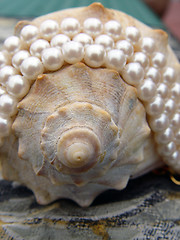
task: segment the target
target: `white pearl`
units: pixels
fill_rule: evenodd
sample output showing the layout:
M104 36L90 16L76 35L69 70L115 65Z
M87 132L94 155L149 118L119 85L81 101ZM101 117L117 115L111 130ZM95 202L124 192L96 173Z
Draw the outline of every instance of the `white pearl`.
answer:
M172 98L173 98L178 101L179 101L180 97L180 83L176 82L175 85L174 83L171 89Z
M41 61L36 57L30 56L30 57L25 59L22 63L20 68L22 73L27 79L31 80L35 80L39 74L42 74L44 69L43 70L43 65Z
M32 55L39 58L41 57L41 54L43 50L50 47L50 45L48 41L43 39L39 39L37 40L31 44L30 49L30 51L31 55Z
M82 44L78 42L72 41L68 42L63 45L62 51L63 49L64 60L68 63L73 64L79 62L83 59L84 55L84 49Z
M32 25L27 25L23 27L20 33L20 35L21 39L27 43L27 44L31 44L32 42L38 38L38 36L39 32L37 27Z
M170 115L173 114L176 108L176 104L174 100L170 99L168 99L165 104L165 110L169 116Z
M93 44L88 46L85 49L85 54L84 59L86 64L91 67L101 67L99 66L103 65L105 58L105 52L104 47L100 45Z
M93 40L91 36L85 33L80 33L74 37L73 40L73 41L80 42L84 47L92 44L93 42Z
M161 79L161 75L157 69L153 67L150 67L147 72L146 74L146 78L150 78L154 81L153 82L157 84L160 80Z
M148 67L149 65L149 58L142 52L137 52L133 55L132 60L132 61L140 63L141 65L144 69Z
M104 29L105 33L112 37L112 38L116 40L120 37L122 29L121 24L118 22L114 20L112 20L108 21L106 24L105 22Z
M175 72L173 68L169 67L168 67L163 74L163 80L168 84L173 84L171 83L175 82Z
M175 139L175 140L178 146L180 143L180 129L176 132Z
M157 143L162 144L166 144L170 142L174 139L174 134L171 128L169 126L168 128L161 132L156 133L155 135L155 139Z
M155 132L160 132L166 129L169 125L169 119L167 115L163 114L162 113L159 117L150 119L150 123L151 129Z
M42 61L44 65L47 70L54 71L60 69L64 62L64 58L61 50L57 48L47 48L49 49L44 49L42 53Z
M15 97L8 95L10 94L3 94L5 95L1 95L0 98L0 114L1 114L9 116L14 116L12 115L16 114L17 110L17 102L16 98L13 98Z
M21 46L21 42L19 38L16 36L11 36L9 37L5 40L4 45L5 50L9 52L11 54L13 54L19 50Z
M153 66L157 68L161 68L165 66L166 62L166 58L165 58L164 54L160 53L161 52L157 52L153 54L152 58L152 62Z
M6 93L6 91L4 87L0 86L0 96Z
M152 99L156 94L156 86L152 80L150 79L144 79L144 81L141 81L143 82L139 85L138 90L138 96L141 100L146 101L148 101Z
M106 50L111 50L114 46L114 42L112 38L109 36L104 34L102 35L98 35L100 36L96 37L95 42L95 44L99 44L103 46Z
M55 36L51 39L50 45L53 47L57 47L62 48L63 44L70 41L70 39L67 35L61 34L59 34Z
M122 73L124 81L125 81L129 84L134 85L132 86L137 86L139 83L144 77L144 72L142 66L138 63L130 63L128 64L124 67L124 68Z
M96 18L89 18L85 20L83 24L84 30L84 32L94 37L100 34L101 34L103 27L103 26L100 20Z
M9 135L11 128L12 123L11 119L3 117L4 116L0 116L0 135L1 137L5 137Z
M105 63L107 68L109 68L114 69L118 71L122 70L126 63L126 57L123 52L123 51L117 49L113 49L109 51L108 51L106 55L106 58Z
M137 43L135 42L139 41L140 37L140 32L136 27L132 26L128 27L127 27L125 31L126 37L127 39L133 43Z
M48 19L50 20L45 20L45 21L41 23L40 27L40 31L41 35L44 39L49 40L59 32L59 26L57 22L53 20L52 20Z
M129 58L133 55L134 51L134 49L130 42L129 42L125 40L121 40L116 43L116 48L123 51L125 55Z
M62 32L70 37L72 37L80 32L80 25L79 21L75 18L65 18L61 23L61 30Z
M172 156L168 156L167 162L170 164L173 164L175 167L176 169L180 161L180 151L174 151L171 155Z
M21 99L22 98L28 93L30 86L29 81L24 77L20 75L13 75L15 76L10 76L7 83L7 89L8 93L12 94L13 95L17 98Z
M180 114L179 113L175 113L172 119L171 120L171 124L173 128L180 128Z
M167 85L166 85L163 83L159 84L159 86L157 88L157 92L162 98L166 98L168 95L168 89Z
M152 54L154 52L155 48L155 42L152 38L148 37L144 37L142 40L141 47L142 51L143 51L148 54Z
M18 71L20 68L20 66L24 59L28 58L30 56L29 52L25 50L20 50L22 51L18 51L13 57L12 60L12 64Z
M4 52L0 52L0 68L1 68L9 64L10 62L9 58L8 53Z
M2 85L6 85L6 83L8 80L9 76L11 76L17 74L17 70L11 66L6 66L0 69L0 82Z
M146 112L150 115L156 115L161 114L164 110L164 103L163 99L159 96L156 96L153 100L153 101L147 104L146 108Z
M158 150L162 156L169 156L176 150L176 146L174 142L171 142L166 145L160 145L158 148Z

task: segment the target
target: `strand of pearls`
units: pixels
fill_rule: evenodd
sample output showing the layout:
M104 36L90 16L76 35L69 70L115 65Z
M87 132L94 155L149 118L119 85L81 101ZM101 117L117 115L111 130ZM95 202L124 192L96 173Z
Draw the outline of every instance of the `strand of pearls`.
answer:
M157 50L154 39L149 37L141 37L141 33L136 27L132 26L123 29L120 23L114 20L110 20L103 25L99 19L95 18L89 18L84 21L82 26L76 18L64 18L60 24L56 21L50 19L42 22L39 28L33 25L24 26L21 31L19 37L15 36L11 36L5 40L3 49L0 53L0 144L3 145L3 138L9 135L11 131L12 118L17 112L17 104L28 92L31 85L38 75L44 72L59 70L65 63L72 64L83 60L90 67L104 67L117 70L125 81L129 84L137 88L138 97L144 104L148 117L149 124L154 134L159 153L167 164L180 171L180 83L173 68L167 65L165 55Z

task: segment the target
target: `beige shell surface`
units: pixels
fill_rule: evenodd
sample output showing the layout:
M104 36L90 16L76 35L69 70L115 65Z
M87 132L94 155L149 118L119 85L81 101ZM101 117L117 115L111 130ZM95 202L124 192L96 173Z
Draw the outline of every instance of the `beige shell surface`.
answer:
M94 45L103 56L106 60L101 63L100 54L92 62L93 54L88 58L88 45L84 47L80 44L79 52L75 48L71 51L73 56L69 56L67 52L68 46L54 49L60 54L59 62L54 65L48 62L41 57L35 57L32 61L37 61L38 69L32 62L29 68L33 66L35 70L28 71L25 64L20 66L17 73L28 79L30 85L26 95L18 99L17 111L10 116L12 123L10 134L3 137L4 143L0 149L3 174L4 178L9 180L18 181L31 189L35 195L39 204L47 204L59 198L68 198L73 200L81 206L89 206L96 196L107 189L116 189L120 190L126 187L129 179L141 175L166 163L176 171L180 172L180 161L179 130L180 126L179 106L180 84L179 77L180 69L178 61L169 46L166 33L160 30L153 30L122 12L104 8L100 3L95 3L87 7L60 11L38 18L31 22L20 22L15 29L15 35L20 36L21 45L19 51L24 50L30 53L27 58L32 58L32 43L28 46L28 41L22 41L22 31L25 26L33 26L36 32L39 28L42 35L42 26L46 22L46 32L57 31L56 35L60 34L64 25L61 24L60 30L56 30L56 25L65 19L79 25L77 34L82 33L87 26L83 23L88 19L95 22L94 28L105 26L107 22L114 20L121 25L121 32L118 37L114 39L110 50L101 50L98 44ZM118 50L118 41L125 41L133 50L132 56L125 56L124 52ZM110 52L120 54L121 58L122 68L115 67L114 62L110 63ZM54 36L48 37L44 33L44 38L40 36L47 44L51 44ZM13 52L12 67L19 61ZM2 83L1 91L8 89L9 83ZM66 23L70 33L75 25ZM5 94L0 92L0 119L1 117L1 100ZM5 81L0 68L0 82ZM149 46L150 50L143 47L143 40ZM48 24L46 20L54 21L48 30ZM68 36L74 45L73 39L72 33ZM92 34L93 43L97 37ZM156 72L156 80L152 72L152 71ZM64 56L64 62L59 63ZM110 35L106 34L105 40ZM5 44L5 49L10 45ZM53 46L47 45L47 49ZM57 70L51 70L56 66ZM103 35L105 30L101 30Z

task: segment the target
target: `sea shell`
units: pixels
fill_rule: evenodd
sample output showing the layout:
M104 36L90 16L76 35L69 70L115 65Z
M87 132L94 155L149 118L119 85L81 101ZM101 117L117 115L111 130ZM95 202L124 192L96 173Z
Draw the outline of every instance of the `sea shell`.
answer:
M121 12L104 8L100 3L94 3L88 7L60 11L38 18L31 22L21 22L16 26L15 35L5 40L3 48L0 54L0 147L3 177L9 180L18 181L30 188L34 193L39 204L47 204L59 198L70 198L82 206L89 206L96 196L107 189L116 189L120 190L126 187L128 180L165 164L180 174L180 86L180 66L177 59L168 45L166 33L160 30L153 30L129 16Z

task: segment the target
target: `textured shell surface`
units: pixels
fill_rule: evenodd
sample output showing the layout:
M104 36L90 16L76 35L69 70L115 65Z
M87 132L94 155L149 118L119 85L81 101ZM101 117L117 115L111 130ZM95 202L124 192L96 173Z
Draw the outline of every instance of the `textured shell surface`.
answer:
M115 189L120 190L125 188L130 178L134 178L160 166L167 165L175 172L180 173L180 64L168 44L167 34L161 30L154 30L125 14L115 10L104 8L100 3L95 3L87 7L70 9L49 14L35 19L31 22L23 21L17 24L14 35L6 39L0 55L0 156L3 177L8 180L17 181L25 185L33 191L39 204L47 204L59 198L68 198L85 207L90 205L98 194L108 189Z

